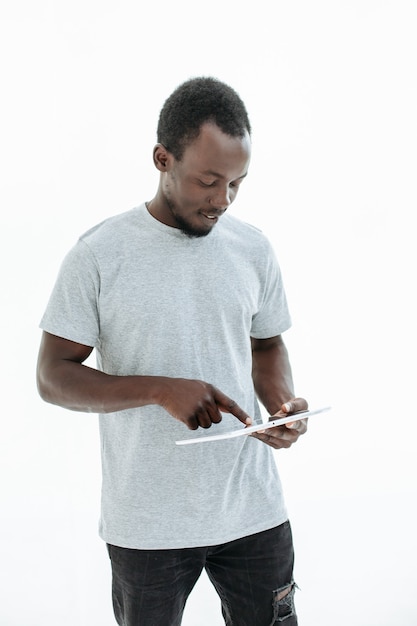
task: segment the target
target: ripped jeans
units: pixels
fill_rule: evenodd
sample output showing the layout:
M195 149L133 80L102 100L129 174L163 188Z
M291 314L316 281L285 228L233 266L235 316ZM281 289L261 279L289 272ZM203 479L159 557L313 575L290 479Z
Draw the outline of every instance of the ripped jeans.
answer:
M294 626L298 625L293 599L296 586L293 580L293 564L294 556L291 529L288 521L278 527L217 546L162 550L135 550L108 545L113 577L112 589L114 613L119 626L180 626L186 601L201 573L205 569L220 598L223 616L226 626L271 626L275 625Z

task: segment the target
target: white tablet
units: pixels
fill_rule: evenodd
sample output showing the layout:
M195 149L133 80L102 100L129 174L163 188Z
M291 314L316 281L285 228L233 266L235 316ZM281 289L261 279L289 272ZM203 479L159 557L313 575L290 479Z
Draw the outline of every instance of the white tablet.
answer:
M238 437L240 436L249 435L252 433L265 430L291 422L295 422L299 419L304 419L317 414L330 410L331 406L327 406L316 409L301 411L279 418L274 419L265 423L245 427L215 435L197 437L190 439L179 440L175 442L178 445L182 445L214 441Z

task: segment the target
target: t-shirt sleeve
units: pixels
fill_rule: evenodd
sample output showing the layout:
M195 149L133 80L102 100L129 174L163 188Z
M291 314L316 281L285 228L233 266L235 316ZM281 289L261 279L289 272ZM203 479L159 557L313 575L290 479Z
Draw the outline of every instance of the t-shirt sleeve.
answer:
M253 338L262 339L280 335L291 327L291 320L287 300L280 268L274 252L269 242L265 245L268 252L264 273L264 281L258 310L254 315L252 319L251 335Z
M87 244L80 240L66 256L61 266L59 273L44 314L40 323L40 327L47 332L81 344L93 347L98 347L100 325L99 321L98 302L100 291L100 273L94 257Z

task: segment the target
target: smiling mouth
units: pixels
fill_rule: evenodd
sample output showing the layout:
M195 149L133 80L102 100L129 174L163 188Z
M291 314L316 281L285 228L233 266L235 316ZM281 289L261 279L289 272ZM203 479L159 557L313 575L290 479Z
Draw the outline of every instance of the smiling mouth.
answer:
M217 214L210 214L202 213L203 216L207 219L213 221L217 221L220 216Z

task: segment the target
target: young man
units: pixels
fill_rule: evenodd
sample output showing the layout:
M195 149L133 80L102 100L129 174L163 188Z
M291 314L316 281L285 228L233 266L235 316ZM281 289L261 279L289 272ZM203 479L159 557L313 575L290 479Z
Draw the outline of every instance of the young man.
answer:
M248 172L251 149L251 129L245 106L234 90L214 78L195 78L178 87L166 101L160 115L153 157L160 178L155 198L134 209L107 220L85 233L65 258L41 325L44 331L39 354L38 385L42 399L72 410L100 413L103 480L100 534L107 544L113 571L113 604L117 623L126 626L179 626L185 602L204 567L219 595L226 625L265 626L285 621L288 626L295 626L292 537L272 450L291 446L306 429L305 419L251 436L187 446L175 445L188 431L211 428L218 433L261 420L258 397L271 415L307 409L306 400L294 397L290 363L281 334L291 326L280 271L271 246L261 232L226 213ZM97 356L97 370L82 365L94 348Z

